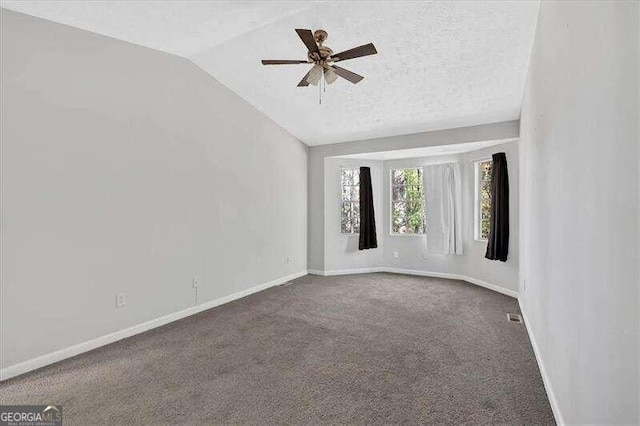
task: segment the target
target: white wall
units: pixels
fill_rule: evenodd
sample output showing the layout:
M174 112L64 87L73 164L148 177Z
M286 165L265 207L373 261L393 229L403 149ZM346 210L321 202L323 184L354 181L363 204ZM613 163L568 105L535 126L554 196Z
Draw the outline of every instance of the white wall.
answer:
M523 193L521 210L523 217L521 302L546 375L551 400L559 420L571 424L640 424L639 365L639 236L639 185L638 166L640 141L639 126L639 2L542 2L522 112L521 157L523 164Z
M518 249L519 241L518 206L519 194L518 187L519 163L517 142L510 142L458 155L428 157L407 159L384 162L385 175L384 180L387 189L383 192L385 221L383 226L386 238L384 248L384 265L394 268L459 275L466 276L516 292L518 291L519 260ZM463 208L463 255L424 255L422 236L390 235L390 205L389 186L391 169L414 167L446 162L460 162L462 176ZM492 153L505 152L508 165L510 192L510 225L509 254L507 262L492 261L485 258L486 242L474 240L474 225L475 161L481 158L490 158ZM394 252L398 253L399 257L394 259Z
M384 241L385 235L380 231L383 225L382 214L383 204L380 194L383 187L383 163L379 161L346 159L340 158L325 158L324 186L325 194L325 256L325 268L324 272L328 273L345 270L375 268L382 264ZM357 167L366 166L370 167L374 204L378 248L359 251L359 235L341 235L341 168L350 166Z
M2 368L195 305L192 277L200 277L199 304L306 269L307 147L187 60L62 25L2 10L2 221L1 354ZM115 294L126 291L128 306L115 308Z

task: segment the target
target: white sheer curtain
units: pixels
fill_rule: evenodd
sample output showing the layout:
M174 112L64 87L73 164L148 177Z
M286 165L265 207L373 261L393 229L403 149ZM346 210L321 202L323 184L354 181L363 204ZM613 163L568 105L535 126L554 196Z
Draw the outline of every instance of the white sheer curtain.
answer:
M459 163L448 163L424 167L423 177L424 181L426 224L424 242L426 254L462 254L462 212L461 175Z

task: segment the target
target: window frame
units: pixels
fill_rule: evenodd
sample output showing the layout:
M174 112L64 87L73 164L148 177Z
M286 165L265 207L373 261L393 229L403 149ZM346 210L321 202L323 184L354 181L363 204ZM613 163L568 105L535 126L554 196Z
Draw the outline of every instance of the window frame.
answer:
M345 232L342 232L342 206L344 201L342 198L342 193L344 186L342 183L342 174L344 170L353 170L358 172L358 193L360 189L360 181L359 176L360 170L360 166L350 165L340 166L339 183L339 187L340 191L339 194L340 199L339 214L339 232L340 236L348 237L353 236L359 236L360 223L358 223L358 232L353 232L349 233ZM359 200L355 201L350 199L349 203L357 203L359 207L360 202Z
M489 162L492 162L492 157L485 157L474 160L474 237L474 241L485 243L489 240L482 237L482 197L481 193L482 189L482 183L485 182L482 178L482 171L481 164Z
M423 212L425 216L423 226L423 233L401 233L393 231L393 206L394 202L393 197L393 171L398 170L421 169L421 175L424 176L424 166L406 166L408 167L388 168L389 187L389 211L388 209L389 217L388 225L389 227L389 236L412 237L423 237L426 233L426 211ZM424 181L422 181L420 185L423 190L423 197L425 196L424 189ZM424 210L424 204L423 207Z

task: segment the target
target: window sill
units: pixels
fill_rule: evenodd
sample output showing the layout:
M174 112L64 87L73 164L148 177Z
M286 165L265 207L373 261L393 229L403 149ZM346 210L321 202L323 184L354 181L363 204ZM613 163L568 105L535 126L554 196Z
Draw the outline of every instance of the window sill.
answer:
M391 233L388 235L392 236L407 237L422 237L426 234L412 233Z
M488 241L488 239L482 239L474 238L475 242L483 243L487 243Z
M340 233L340 236L344 237L348 237L359 236L359 233Z

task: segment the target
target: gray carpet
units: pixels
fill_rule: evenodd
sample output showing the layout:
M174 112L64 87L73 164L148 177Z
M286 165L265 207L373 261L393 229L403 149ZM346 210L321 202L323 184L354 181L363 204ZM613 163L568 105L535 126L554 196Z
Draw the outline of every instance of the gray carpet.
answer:
M168 325L1 383L0 403L63 404L66 424L254 423L481 423L540 424L554 421L534 355L524 325L506 322L506 312L520 312L515 299L460 281L379 273L332 277L304 276L290 285L273 288Z

